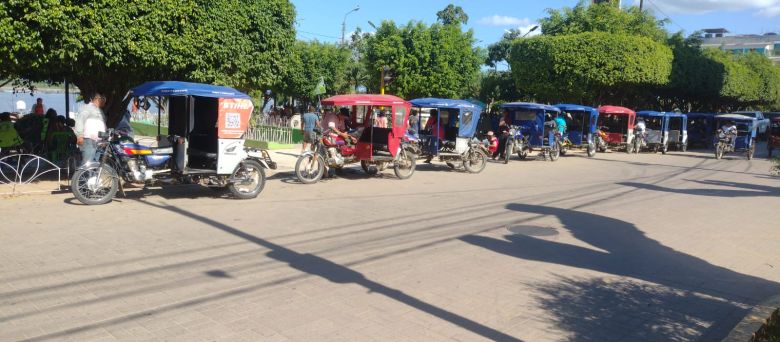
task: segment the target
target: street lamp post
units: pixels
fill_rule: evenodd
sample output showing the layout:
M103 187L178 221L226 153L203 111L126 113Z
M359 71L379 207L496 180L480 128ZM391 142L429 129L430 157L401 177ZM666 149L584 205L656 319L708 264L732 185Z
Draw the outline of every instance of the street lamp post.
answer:
M345 43L345 29L346 29L345 25L347 16L351 13L354 12L358 11L360 9L359 5L356 5L356 7L345 14L342 23L342 31L341 44L344 45Z
M540 26L536 25L534 26L527 32L520 38L523 38L527 36L527 35L539 28L539 27Z

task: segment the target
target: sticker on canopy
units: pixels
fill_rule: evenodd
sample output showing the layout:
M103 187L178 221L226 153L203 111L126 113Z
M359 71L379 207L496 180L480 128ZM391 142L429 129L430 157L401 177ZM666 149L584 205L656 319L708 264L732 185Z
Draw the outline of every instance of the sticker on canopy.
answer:
M253 105L250 99L229 99L219 98L218 123L218 137L224 139L240 139L248 128L248 123L253 109Z

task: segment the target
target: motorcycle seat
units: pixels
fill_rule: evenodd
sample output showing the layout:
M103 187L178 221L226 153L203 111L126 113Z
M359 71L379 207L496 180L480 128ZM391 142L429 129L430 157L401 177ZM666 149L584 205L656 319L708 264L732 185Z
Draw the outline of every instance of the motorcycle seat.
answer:
M216 159L218 157L217 153L208 152L190 147L187 154L190 156L197 157L203 157L212 159Z

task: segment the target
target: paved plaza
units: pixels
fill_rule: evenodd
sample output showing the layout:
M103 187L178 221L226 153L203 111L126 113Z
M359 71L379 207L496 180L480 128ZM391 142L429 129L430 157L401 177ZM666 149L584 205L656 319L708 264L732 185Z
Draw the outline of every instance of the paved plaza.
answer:
M780 292L780 179L768 176L770 165L761 149L751 162L739 154L716 161L710 152L629 155L621 152L605 153L589 159L579 152L554 162L515 159L507 165L492 162L478 175L451 170L443 163L421 164L411 180L397 180L390 169L372 178L351 167L343 176L311 185L299 185L288 169L293 156L277 154L283 169L271 174L263 194L255 200L233 200L207 188L191 187L135 189L104 206L83 206L68 193L0 199L0 341L31 340L116 341L482 341L657 341L720 340L758 303Z

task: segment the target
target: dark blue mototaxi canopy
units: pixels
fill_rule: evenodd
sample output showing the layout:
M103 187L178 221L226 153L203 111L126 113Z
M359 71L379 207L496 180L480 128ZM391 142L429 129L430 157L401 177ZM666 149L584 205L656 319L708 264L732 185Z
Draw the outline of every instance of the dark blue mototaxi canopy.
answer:
M562 111L569 111L588 112L593 115L598 115L598 110L595 108L581 105L571 104L555 104L557 105L553 106L558 108Z
M636 112L637 116L641 116L650 117L652 116L661 117L667 116L667 113L663 112L653 111L645 110L647 111L640 111Z
M458 136L461 137L470 138L474 136L478 123L482 109L482 107L472 102L464 100L433 98L420 98L409 101L413 106L423 108L452 109L458 109L460 114L459 117L460 123L458 131ZM464 111L472 113L470 118L465 118L463 114Z
M237 99L251 99L250 96L230 87L196 83L175 81L154 81L144 83L130 90L130 95L135 96L192 96L216 98Z
M545 110L557 112L562 111L558 108L553 106L542 104L523 102L512 102L501 105L501 108L515 108L530 109Z

